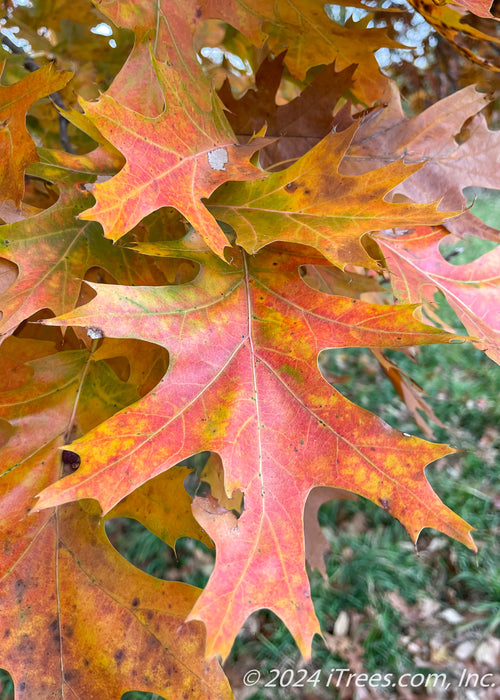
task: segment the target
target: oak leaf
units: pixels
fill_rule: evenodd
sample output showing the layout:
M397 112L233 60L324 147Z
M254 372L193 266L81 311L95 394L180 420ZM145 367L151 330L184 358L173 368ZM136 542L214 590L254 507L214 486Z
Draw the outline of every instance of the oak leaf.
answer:
M126 164L118 174L106 182L96 184L93 193L97 201L96 205L79 216L83 219L100 221L108 238L118 240L148 214L163 206L175 206L199 232L214 251L221 255L228 242L220 227L202 202L202 197L207 197L220 185L230 179L252 179L262 177L262 173L248 161L258 147L255 142L244 146L235 145L232 132L219 104L215 98L212 112L206 112L196 105L191 98L188 88L174 70L165 64L156 63L156 69L165 99L165 109L159 117L146 117L119 103L109 95L105 95L96 103L85 103L86 113L101 132L126 158Z
M424 399L425 393L419 385L380 350L372 348L372 352L379 362L382 368L394 387L397 393L405 404L424 436L428 439L435 439L433 432L423 416L425 416L436 424L443 428L445 427L435 414L431 407Z
M490 10L492 4L490 0L455 0L450 4L455 4L464 8L476 15L480 17L487 18L494 18Z
M405 165L401 160L357 176L343 175L339 170L357 128L355 124L340 133L330 133L318 144L287 169L269 175L263 180L250 183L226 183L208 200L208 207L216 217L232 226L236 233L238 243L251 253L255 253L268 243L279 241L306 243L319 251L332 263L342 268L348 263L366 267L377 267L377 263L367 253L360 240L365 233L397 226L410 225L411 221L425 223L439 223L452 213L438 213L436 204L390 203L383 198L406 178L420 169L421 165Z
M248 90L244 96L239 99L234 98L227 80L218 93L227 110L227 117L238 138L245 142L265 126L267 136L277 139L259 152L259 161L264 168L276 165L289 164L303 155L314 146L332 130L334 118L333 111L338 101L353 85L353 74L357 66L351 66L337 72L334 63L324 67L294 100L282 105L277 105L276 96L283 72L283 61L285 57L284 53L273 59L267 57L262 63L255 77L255 90Z
M441 197L440 209L445 210L465 210L467 202L461 190L472 183L491 188L500 188L500 183L495 154L500 158L500 138L498 132L489 130L483 116L477 113L489 103L489 97L484 93L478 92L474 86L469 86L437 102L420 114L410 118L406 116L403 110L399 93L393 88L393 97L388 106L377 114L371 115L362 122L343 163L343 172L350 174L359 174L403 156L407 163L424 163L422 168L397 186L392 193L393 198L403 196L417 202L430 202ZM467 233L498 241L498 233L466 210L462 215L447 220L445 226L455 234Z
M18 207L21 202L24 191L24 172L27 166L39 159L35 145L26 128L26 112L36 101L62 88L71 79L72 73L67 71L56 71L54 64L49 63L38 70L27 75L15 84L7 86L0 86L0 191L2 200L12 199ZM1 62L0 67L0 76L3 71L5 62Z
M73 178L77 182L58 181L59 169L45 166L39 171L53 176L59 187L60 197L53 206L27 219L0 227L0 256L18 266L18 273L16 278L0 298L2 317L0 324L0 332L5 333L14 329L25 319L43 309L49 309L55 314L63 313L76 305L82 286L82 280L90 268L98 266L106 270L123 283L154 284L157 280L150 265L134 251L116 247L103 237L99 226L93 223L79 221L77 215L87 209L94 199L76 173ZM65 153L62 162L70 161L74 165L77 157ZM84 156L84 163L89 158Z
M234 248L232 267L214 257L193 234L180 243L141 245L143 252L163 253L199 261L200 272L193 282L175 287L149 288L92 285L98 295L88 304L60 318L46 321L47 325L98 325L108 336L146 338L169 349L170 365L166 376L151 393L72 444L82 461L80 470L43 491L38 505L41 509L81 498L97 498L105 513L135 488L193 453L208 449L222 456L227 496L239 488L244 494L244 510L240 517L220 506L213 497L194 501L196 517L217 545L216 568L189 618L202 619L207 627L207 654L227 656L237 632L249 614L262 607L270 608L285 621L305 657L309 656L312 636L320 630L311 602L305 564L302 512L309 491L316 486L330 486L355 492L375 501L400 520L415 540L423 526L437 527L473 548L468 526L440 502L423 475L425 464L452 451L446 445L436 445L399 433L368 412L353 405L326 383L317 369L317 355L322 348L349 346L396 347L433 342L449 342L450 336L414 319L415 306L374 305L353 299L323 295L306 286L297 272L301 264L322 264L319 256L292 248L267 249L252 258Z
M168 691L221 700L231 694L217 662L206 664L203 659L204 632L201 626L185 626L179 630L200 591L182 583L161 581L143 573L126 562L109 543L96 505L86 502L31 514L35 494L62 475L60 448L74 420L80 430L87 430L138 396L134 386L119 381L104 361L94 362L87 351L66 351L55 353L51 343L10 338L1 345L2 390L0 394L0 426L10 428L0 433L3 438L0 483L0 531L3 539L0 560L0 623L3 631L2 663L13 676L17 698L78 696L119 700L125 691L135 689L164 694ZM189 513L183 519L192 535L201 530ZM138 490L134 496L147 502L147 495ZM131 502L124 507L137 518ZM168 479L179 478L174 469ZM141 516L149 523L147 512Z
M339 71L353 64L359 64L359 80L356 86L356 95L362 103L369 105L388 96L389 81L381 72L373 53L381 47L396 48L401 44L389 38L384 28L367 28L371 18L369 14L357 23L350 19L342 26L329 18L322 0L299 0L293 4L280 0L255 0L250 5L240 0L228 0L221 5L220 0L162 1L153 6L145 0L137 3L112 1L99 8L120 26L133 29L141 39L148 31L154 31L156 57L161 61L169 60L186 82L192 86L197 103L206 107L206 88L200 89L200 68L192 51L194 33L206 19L223 19L243 33L256 45L262 45L266 37L272 52L277 55L287 48L286 62L291 74L303 80L310 67L335 61ZM355 0L339 3L348 6L358 6L373 12L374 8L365 6Z
M484 15L485 4L479 0L467 0L450 4L446 3L439 4L425 0L408 0L411 4L439 34L452 44L457 51L465 56L470 60L489 70L499 72L500 68L498 62L481 56L476 50L472 50L463 39L465 37L473 40L475 45L481 40L484 46L492 47L500 45L500 38L495 35L494 31L490 34L482 31L473 25L463 21L466 14L466 9L470 9L480 16L485 18L492 15Z
M453 265L444 259L439 249L440 242L449 234L443 228L418 227L414 231L402 236L391 238L384 236L377 236L377 240L385 256L391 275L391 282L395 295L399 301L409 302L432 301L437 290L442 292L471 336L476 339L475 344L496 362L500 364L500 298L499 285L500 245L472 262L461 265Z

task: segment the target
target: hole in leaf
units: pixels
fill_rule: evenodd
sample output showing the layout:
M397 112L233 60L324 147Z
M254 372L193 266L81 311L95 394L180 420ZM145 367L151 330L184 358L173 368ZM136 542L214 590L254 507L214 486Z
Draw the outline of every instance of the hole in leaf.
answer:
M7 670L0 668L0 696L1 700L14 700L14 686L12 677Z
M471 213L493 228L500 229L500 190L475 187L467 187L463 189L463 194L467 197L469 206L472 204Z
M477 238L472 236L457 237L449 235L440 242L439 247L440 252L447 262L457 266L473 262L479 258L497 247L498 243L491 241Z
M105 524L106 533L113 547L130 563L146 573L161 579L182 581L200 587L205 587L214 565L214 552L200 542L188 537L182 537L177 540L174 550L140 523L132 518L121 517L108 519Z
M56 186L42 179L31 176L25 176L25 190L23 198L23 205L30 207L34 207L38 209L44 210L54 205L59 198L59 191Z

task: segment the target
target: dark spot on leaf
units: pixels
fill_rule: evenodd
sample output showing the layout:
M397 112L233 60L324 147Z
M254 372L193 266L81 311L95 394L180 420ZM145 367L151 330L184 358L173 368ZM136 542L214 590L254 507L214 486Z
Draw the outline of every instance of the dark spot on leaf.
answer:
M199 8L197 8L195 13L196 17L197 18L199 19L202 15L202 10Z
M384 510L389 512L390 510L390 505L388 500L386 499L380 499L380 498L378 499L380 504Z
M17 648L19 652L23 655L33 651L35 649L35 645L33 641L29 637L27 634L23 634Z
M297 190L298 186L295 182L289 182L285 187L286 190L291 193L295 192Z
M135 597L132 602L132 606L135 607L137 607L138 606L140 601L139 598Z
M22 603L23 597L24 597L25 585L23 580L22 579L18 579L15 584L16 591L17 595L17 602L18 604Z
M125 653L124 648L120 649L114 654L114 659L119 667L123 660L124 659Z
M6 629L4 632L4 638L6 638L10 636L10 629Z
M52 631L55 631L58 627L58 623L57 619L54 619L50 624L49 626Z

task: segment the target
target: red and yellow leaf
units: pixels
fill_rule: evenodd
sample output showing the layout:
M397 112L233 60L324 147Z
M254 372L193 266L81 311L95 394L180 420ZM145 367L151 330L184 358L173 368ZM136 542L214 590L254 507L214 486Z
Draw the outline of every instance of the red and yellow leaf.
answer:
M136 689L165 695L169 692L216 699L230 698L230 690L216 661L207 664L203 659L204 631L199 624L182 626L200 591L183 583L159 581L130 565L111 547L94 503L73 504L37 513L30 512L36 493L62 475L60 448L73 421L86 430L90 413L94 424L136 397L133 387L110 377L105 361L93 362L86 350L55 353L51 343L9 338L0 350L2 374L9 372L0 395L0 424L11 428L2 448L2 471L0 477L0 531L3 539L0 560L0 623L2 630L2 664L12 674L17 698L29 700L34 697L79 697L120 699L124 691ZM99 392L99 384L105 385L106 392Z
M211 450L222 457L227 495L239 488L244 494L244 510L239 518L211 501L197 501L196 514L218 548L215 570L190 616L207 625L207 653L227 656L239 628L250 613L262 607L270 608L286 622L305 657L309 655L312 636L320 630L311 602L305 567L303 512L308 492L316 486L330 486L355 492L375 501L401 521L415 540L422 527L435 527L473 547L468 525L441 503L424 477L425 464L453 451L445 445L436 445L399 433L365 410L355 406L328 385L317 369L317 355L322 348L350 346L397 347L432 342L448 342L451 336L414 319L415 306L378 306L353 299L324 295L304 285L297 270L302 263L320 263L322 259L294 249L267 249L252 258L233 249L233 266L222 263L192 237L183 243L164 244L164 253L198 260L202 269L192 284L161 288L104 287L93 284L98 294L89 304L47 324L97 326L113 337L147 338L169 349L170 367L163 381L147 396L72 444L83 461L79 471L45 490L38 505L43 508L86 497L98 499L105 513L135 488L196 451ZM263 582L272 582L272 598ZM158 253L162 245L152 244L151 249Z
M86 113L102 133L126 158L126 164L116 176L106 182L97 184L93 192L98 203L79 218L98 221L102 224L107 237L117 240L131 229L148 214L163 206L175 206L199 232L214 251L221 255L228 242L222 231L203 203L202 198L207 197L220 185L230 179L254 179L262 176L261 172L249 163L249 159L258 147L255 142L245 146L235 145L231 130L216 99L211 113L204 111L193 102L188 89L176 72L164 64L155 64L165 99L165 110L160 116L153 118L144 116L120 104L109 95L105 95L96 103L85 103Z

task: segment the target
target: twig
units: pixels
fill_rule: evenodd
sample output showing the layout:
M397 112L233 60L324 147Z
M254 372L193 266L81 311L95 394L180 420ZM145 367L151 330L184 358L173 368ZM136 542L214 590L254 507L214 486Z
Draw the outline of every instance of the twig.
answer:
M7 36L2 33L1 38L2 43L15 54L24 54L24 60L23 65L28 71L33 72L39 69L40 67L31 56L28 55ZM70 143L68 135L68 120L62 114L58 112L60 141L65 151L69 153L76 153ZM49 97L53 103L62 110L66 109L64 102L59 92L50 93Z

